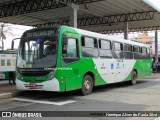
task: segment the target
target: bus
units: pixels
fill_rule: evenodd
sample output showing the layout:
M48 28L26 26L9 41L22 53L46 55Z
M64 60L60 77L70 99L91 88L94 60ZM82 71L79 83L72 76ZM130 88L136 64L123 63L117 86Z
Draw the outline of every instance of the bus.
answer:
M4 50L2 51L1 49L0 54L0 80L7 80L12 78L9 78L9 72L12 72L12 74L15 74L16 69L15 71L16 66L15 68L16 64L16 51L14 50Z
M97 33L79 29L66 26L54 26L50 27L45 27L35 28L24 32L22 36L20 41L19 46L17 57L16 70L16 85L18 89L25 90L38 90L49 91L62 92L80 89L83 95L89 95L92 91L93 87L96 86L119 82L125 81L132 84L136 84L137 78L141 78L147 76L151 74L151 70L150 49L147 45L140 43L127 40L120 38L113 37L102 34Z

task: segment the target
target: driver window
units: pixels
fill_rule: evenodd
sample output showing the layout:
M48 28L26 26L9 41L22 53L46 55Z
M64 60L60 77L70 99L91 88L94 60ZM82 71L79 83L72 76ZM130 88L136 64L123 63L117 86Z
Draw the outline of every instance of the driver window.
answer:
M65 65L72 62L77 61L79 57L78 48L78 40L73 38L68 38L64 37L62 47L62 65Z
M56 44L52 41L46 41L44 44L44 50L43 55L46 56L51 55L55 55L56 53Z

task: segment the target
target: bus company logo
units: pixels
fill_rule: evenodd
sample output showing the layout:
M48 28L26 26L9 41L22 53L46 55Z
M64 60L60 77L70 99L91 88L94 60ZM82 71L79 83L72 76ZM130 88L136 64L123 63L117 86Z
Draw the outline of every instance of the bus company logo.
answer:
M106 69L104 62L103 64L102 62L101 69Z
M114 67L113 63L111 63L111 69L115 68Z
M2 117L11 117L11 112L2 112Z

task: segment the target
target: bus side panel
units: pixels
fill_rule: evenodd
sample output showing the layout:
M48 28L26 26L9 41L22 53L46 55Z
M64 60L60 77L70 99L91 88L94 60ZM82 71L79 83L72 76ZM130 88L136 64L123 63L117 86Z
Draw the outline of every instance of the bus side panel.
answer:
M55 68L57 69L54 75L54 77L58 80L59 84L59 91L62 92L66 90L66 86L65 79L61 77L61 72L62 72L59 68ZM54 87L54 86L53 85L53 87Z
M107 83L101 78L101 77L98 72L95 68L94 63L92 59L93 58L82 58L82 59L76 62L69 64L64 67L59 68L61 69L61 73L63 81L65 81L66 87L66 91L74 90L77 89L81 89L82 87L82 82L83 78L86 74L90 72L93 73L96 87L98 85L103 85Z
M81 79L83 79L84 75L88 72L92 72L94 76L94 80L95 84L94 83L95 86L107 84L105 81L105 80L102 79L101 75L100 75L98 70L97 67L96 65L95 67L95 64L92 58L83 58L82 61L82 67L83 65L82 70L82 75L81 73L82 77Z
M138 76L138 78L142 78L146 76L149 76L151 73L151 67L150 60L136 60L136 62L132 70L128 76L127 76L125 80L128 81L126 80L131 80L131 78L133 70L137 70Z
M66 91L73 90L81 88L81 81L80 74L80 70L78 66L79 66L79 61L76 62L72 64L70 64L66 66L61 68L62 70L61 69L62 80L64 80L66 85L65 87Z

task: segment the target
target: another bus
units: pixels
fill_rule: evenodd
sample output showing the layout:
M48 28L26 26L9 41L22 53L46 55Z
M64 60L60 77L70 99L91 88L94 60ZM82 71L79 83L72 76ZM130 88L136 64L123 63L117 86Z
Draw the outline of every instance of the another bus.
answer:
M16 61L16 51L14 50L4 50L2 51L1 49L0 54L0 80L11 79L10 77L9 79L9 72L13 72L11 73L15 74L16 69L15 71Z
M112 37L105 35L88 31L65 26L45 27L37 28L24 32L21 38L18 51L16 67L16 84L18 89L25 90L38 90L51 91L62 92L74 90L81 89L83 95L87 95L91 93L94 86L96 86L118 82L127 81L132 84L136 84L137 78L141 78L151 74L150 50L148 46L144 44L127 40L120 38Z

